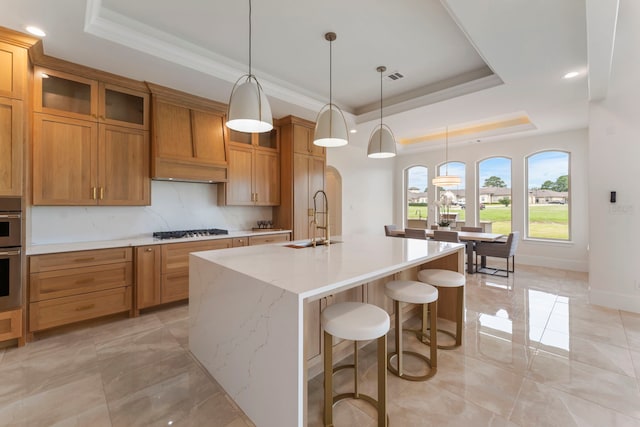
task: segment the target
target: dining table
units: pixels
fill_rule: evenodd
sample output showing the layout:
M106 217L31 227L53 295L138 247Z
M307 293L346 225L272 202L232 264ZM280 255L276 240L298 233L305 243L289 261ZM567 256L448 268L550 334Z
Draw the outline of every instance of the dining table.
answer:
M506 237L502 234L494 233L464 231L458 231L458 237L460 241L465 243L466 247L467 263L467 272L471 274L475 273L473 256L474 250L474 242L495 242L504 237ZM405 231L402 229L398 229L389 231L389 235L395 237L405 237ZM425 238L434 238L434 230L429 229L425 229Z

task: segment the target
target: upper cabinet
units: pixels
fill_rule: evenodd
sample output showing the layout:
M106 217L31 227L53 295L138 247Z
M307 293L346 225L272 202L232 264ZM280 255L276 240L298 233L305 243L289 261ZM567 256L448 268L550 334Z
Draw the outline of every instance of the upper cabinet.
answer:
M33 205L150 205L149 155L149 96L148 92L46 68L35 67L34 78L33 179Z
M276 206L280 204L280 169L278 128L276 127L270 132L252 134L229 130L229 142L228 146L229 160L229 178L223 189L218 191L219 205L262 206Z
M225 182L227 178L227 155L225 145L225 105L216 102L148 83L152 96L152 178L159 179L205 182Z
M16 99L25 99L27 90L27 57L27 51L24 47L18 46L0 41L0 97L4 97Z
M34 111L54 115L80 119L144 130L149 130L149 97L148 93L121 87L92 79L40 67L36 67L34 77L35 90Z
M30 124L30 116L27 112L29 95L28 76L28 58L27 49L33 45L38 40L5 28L0 28L0 196L22 196L23 192L25 140Z

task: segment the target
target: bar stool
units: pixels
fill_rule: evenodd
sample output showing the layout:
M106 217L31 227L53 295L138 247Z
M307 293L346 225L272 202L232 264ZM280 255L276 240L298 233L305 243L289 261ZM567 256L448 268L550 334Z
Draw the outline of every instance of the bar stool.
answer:
M428 284L438 288L457 288L456 319L456 334L446 330L438 329L436 330L450 336L455 339L455 344L449 345L438 345L438 349L452 349L461 346L462 342L462 337L464 294L465 278L464 274L459 273L455 271L440 269L425 269L418 272L417 278L420 282ZM427 345L430 342L423 335L422 339ZM433 334L430 331L430 336Z
M437 333L432 332L437 330L437 308L438 290L433 286L416 281L402 280L389 281L385 286L385 294L394 301L395 313L395 352L389 353L388 358L388 369L394 374L402 378L412 381L424 381L432 377L437 372ZM430 312L430 328L429 339L431 343L430 348L430 358L416 352L403 350L402 340L403 330L403 317L400 302L421 304L423 309L422 322L422 331L427 330L427 311ZM407 374L403 370L403 354L408 354L424 360L431 369L424 375L416 376ZM392 365L392 358L397 356L397 369Z
M388 423L386 402L387 385L386 366L386 335L390 327L390 319L386 311L374 305L357 302L343 302L328 306L321 314L321 321L324 333L324 426L333 426L333 406L342 400L349 398L364 400L376 408L378 413L378 427L386 427ZM358 375L358 348L357 341L367 341L377 339L378 389L378 400L359 392ZM354 341L354 363L333 368L333 337ZM333 396L333 373L346 368L354 368L354 391L350 393L343 393Z

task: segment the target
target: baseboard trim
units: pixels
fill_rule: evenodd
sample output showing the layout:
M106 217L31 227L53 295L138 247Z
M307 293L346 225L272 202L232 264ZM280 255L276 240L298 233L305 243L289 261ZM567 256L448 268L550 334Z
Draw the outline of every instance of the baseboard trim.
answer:
M616 293L605 291L591 289L589 293L590 303L596 305L637 313L640 313L640 295L635 295Z

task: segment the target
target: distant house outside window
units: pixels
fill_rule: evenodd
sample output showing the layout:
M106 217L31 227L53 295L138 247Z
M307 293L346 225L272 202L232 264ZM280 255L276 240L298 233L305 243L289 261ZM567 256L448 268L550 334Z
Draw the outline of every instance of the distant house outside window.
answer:
M465 183L465 163L461 162L450 162L442 164L438 168L438 177L445 174L459 176L461 181L459 185L454 186L440 187L436 189L436 194L439 201L443 201L443 196L445 192L450 192L450 198L451 204L448 206L440 206L438 209L438 220L445 214L450 219L454 221L465 221L465 211L464 207L466 202Z
M526 163L527 167L527 227L528 225L527 236L533 238L555 240L570 240L569 208L570 200L570 154L562 151L544 151L527 157Z
M412 228L426 228L426 223L428 215L428 200L427 196L428 184L428 168L423 166L413 166L406 170L406 181L405 201L406 213L405 226Z
M512 230L512 208L511 159L503 157L493 157L484 160L478 163L478 200L477 207L479 214L479 220L482 222L491 223L491 232L508 235Z

